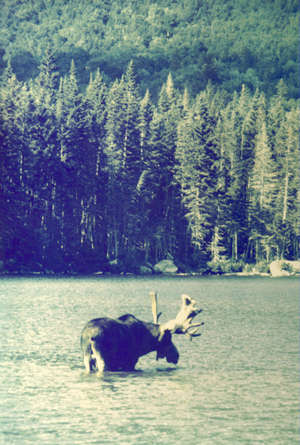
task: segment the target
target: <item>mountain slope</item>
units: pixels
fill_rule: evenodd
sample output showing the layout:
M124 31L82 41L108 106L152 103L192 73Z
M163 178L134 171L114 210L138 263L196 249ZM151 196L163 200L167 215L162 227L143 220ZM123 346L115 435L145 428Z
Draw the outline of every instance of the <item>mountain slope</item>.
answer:
M271 96L279 79L284 78L287 84L290 97L298 97L298 70L297 57L299 13L297 1L269 0L263 2L256 0L225 1L193 0L149 0L142 2L135 0L50 0L33 0L24 2L17 0L1 0L0 37L0 48L5 49L4 61L10 58L20 80L35 76L42 57L49 45L56 53L59 68L62 75L68 71L73 57L79 70L80 83L88 83L89 73L100 67L108 82L120 76L132 58L142 87L156 92L170 70L173 74L175 84L180 87L187 86L193 94L198 93L210 81L219 85L231 92L239 88L244 83L254 91L258 86Z

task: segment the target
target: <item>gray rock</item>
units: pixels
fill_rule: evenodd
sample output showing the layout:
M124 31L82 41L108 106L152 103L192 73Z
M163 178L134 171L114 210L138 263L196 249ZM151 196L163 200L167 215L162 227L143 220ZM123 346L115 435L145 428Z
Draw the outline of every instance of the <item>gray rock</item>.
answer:
M281 260L276 260L271 263L269 267L270 268L270 272L272 277L279 277L288 276L292 275L296 273L300 273L300 260L296 261L284 260L285 259ZM291 271L287 270L284 269L284 265L288 265L290 270Z
M171 259L164 259L157 263L154 267L154 271L158 273L177 273L178 269L178 268Z
M140 274L145 275L151 275L153 272L151 268L147 266L143 265L142 266L141 265L139 269L140 273Z

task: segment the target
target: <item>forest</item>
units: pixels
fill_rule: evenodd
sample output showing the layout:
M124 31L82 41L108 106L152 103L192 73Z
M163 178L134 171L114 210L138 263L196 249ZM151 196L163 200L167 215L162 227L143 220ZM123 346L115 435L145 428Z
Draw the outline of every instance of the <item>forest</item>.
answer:
M249 263L264 266L274 258L296 259L299 255L299 186L298 171L299 163L298 140L299 110L297 101L291 98L286 83L280 79L271 97L258 88L253 92L245 85L232 94L210 82L195 96L186 88L177 88L171 73L167 74L154 101L148 89L142 94L133 62L129 62L122 75L108 84L99 69L91 73L86 90L79 84L76 63L72 60L67 74L60 75L54 51L47 49L36 77L28 80L18 80L9 61L3 73L0 91L0 185L1 226L0 231L0 265L3 271L24 273L33 271L62 273L123 272L139 273L141 264L151 266L161 259L172 258L181 272L197 271L203 273L239 270Z
M26 81L37 76L41 62L47 48L51 48L56 55L57 68L61 76L68 74L72 58L76 63L78 84L83 91L89 83L89 73L100 70L104 80L108 84L121 77L129 63L133 59L138 83L143 95L148 88L156 102L162 85L171 71L175 87L181 89L187 87L192 96L196 96L210 82L232 94L246 85L253 95L257 88L269 97L274 96L278 82L282 77L286 83L288 98L299 98L298 42L299 38L299 1L292 0L143 0L0 0L0 74L4 70L9 59L18 80Z

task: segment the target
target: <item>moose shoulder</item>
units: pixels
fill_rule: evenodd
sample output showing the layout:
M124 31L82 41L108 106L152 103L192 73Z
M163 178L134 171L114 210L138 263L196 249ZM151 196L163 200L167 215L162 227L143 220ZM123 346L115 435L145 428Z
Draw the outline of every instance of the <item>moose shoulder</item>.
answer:
M116 319L106 318L108 317L94 319L88 322L84 328L81 335L81 346L86 372L102 372L103 370L114 371L129 371L134 370L136 363L140 357L153 351L156 351L156 359L166 358L167 362L177 364L180 355L172 341L172 334L186 334L192 337L199 336L198 329L204 323L194 324L192 322L193 318L201 312L201 309L197 309L195 301L186 295L182 295L182 304L181 309L175 319L163 324L158 324L157 305L157 295L151 292L154 323L142 321L130 314L126 314Z

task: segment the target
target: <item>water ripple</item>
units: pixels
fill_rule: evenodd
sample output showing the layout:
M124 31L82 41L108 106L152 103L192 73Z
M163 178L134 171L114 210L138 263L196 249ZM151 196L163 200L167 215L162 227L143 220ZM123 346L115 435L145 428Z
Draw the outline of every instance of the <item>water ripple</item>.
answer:
M152 445L237 444L274 444L294 445L298 440L298 327L297 312L298 284L293 279L280 281L231 279L131 279L0 279L1 320L0 325L0 413L0 443L16 445L38 444L53 445L101 444ZM144 319L150 319L151 310L147 294L152 288L161 290L160 306L165 318L175 314L178 308L180 293L189 293L201 302L204 308L205 327L203 336L189 343L182 335L174 338L181 355L178 366L169 366L164 361L156 362L154 353L144 357L138 362L138 371L129 373L104 373L102 377L85 375L79 347L80 332L84 323L92 317L103 315L116 316L129 311Z

